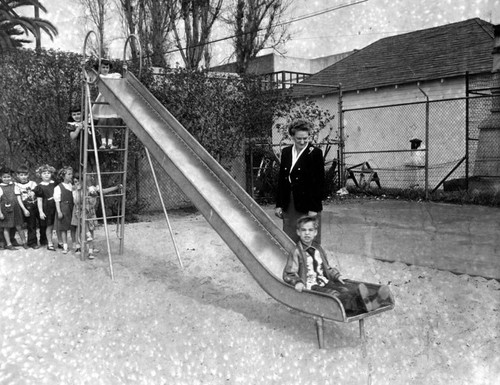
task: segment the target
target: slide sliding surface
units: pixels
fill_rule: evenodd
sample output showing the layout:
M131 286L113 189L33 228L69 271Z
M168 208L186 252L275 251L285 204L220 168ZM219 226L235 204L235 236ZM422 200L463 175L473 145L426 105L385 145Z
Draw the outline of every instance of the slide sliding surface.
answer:
M288 255L294 247L293 243L264 211L185 129L132 74L126 73L123 79L99 79L98 84L99 90L152 155L197 208L245 266L257 282L271 297L289 307L308 314L327 319L346 322L347 318L341 303L334 297L320 293L307 291L299 293L282 281L282 272Z

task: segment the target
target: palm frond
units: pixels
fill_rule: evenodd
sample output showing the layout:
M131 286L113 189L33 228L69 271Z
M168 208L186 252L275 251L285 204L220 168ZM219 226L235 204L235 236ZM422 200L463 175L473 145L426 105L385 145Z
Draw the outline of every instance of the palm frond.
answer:
M58 30L52 23L45 19L22 16L15 11L19 8L29 6L36 7L43 12L47 12L46 8L41 4L39 0L0 0L0 47L2 51L16 47L20 47L24 44L30 42L27 38L21 39L15 37L22 35L27 35L31 34L37 38L39 38L42 32L46 34L53 40L58 34Z

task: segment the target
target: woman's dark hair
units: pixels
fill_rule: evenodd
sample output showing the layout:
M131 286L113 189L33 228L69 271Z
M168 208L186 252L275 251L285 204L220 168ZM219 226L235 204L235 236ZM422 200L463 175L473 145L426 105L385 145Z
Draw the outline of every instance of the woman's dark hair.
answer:
M309 121L302 119L297 119L290 123L288 127L288 132L290 136L294 136L297 131L304 131L310 133L313 129L313 124Z

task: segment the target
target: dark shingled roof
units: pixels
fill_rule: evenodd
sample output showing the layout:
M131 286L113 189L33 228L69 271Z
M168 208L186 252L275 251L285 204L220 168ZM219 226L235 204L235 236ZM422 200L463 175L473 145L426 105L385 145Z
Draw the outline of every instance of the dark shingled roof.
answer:
M485 73L492 70L492 56L494 33L494 25L477 18L464 21L390 37L379 40L315 74L303 82L308 84L337 85L341 82L343 90L358 90L421 81L431 80L464 75L467 70L471 74ZM294 92L300 95L326 94L334 91L330 88L295 85Z

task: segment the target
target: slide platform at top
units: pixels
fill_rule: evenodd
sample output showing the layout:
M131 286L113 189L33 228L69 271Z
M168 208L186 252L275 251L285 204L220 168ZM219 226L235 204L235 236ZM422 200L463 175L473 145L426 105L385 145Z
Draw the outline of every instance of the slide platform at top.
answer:
M329 295L317 292L307 291L300 293L282 280L282 273L288 255L295 246L290 239L231 176L172 115L130 72L126 72L122 79L99 78L97 82L100 91L108 103L113 107L161 166L197 208L245 266L257 282L271 297L289 307L312 316L334 321L349 322L394 308L394 301L391 294L391 304L371 312L351 316L347 314L339 300ZM372 287L377 285L367 284Z

